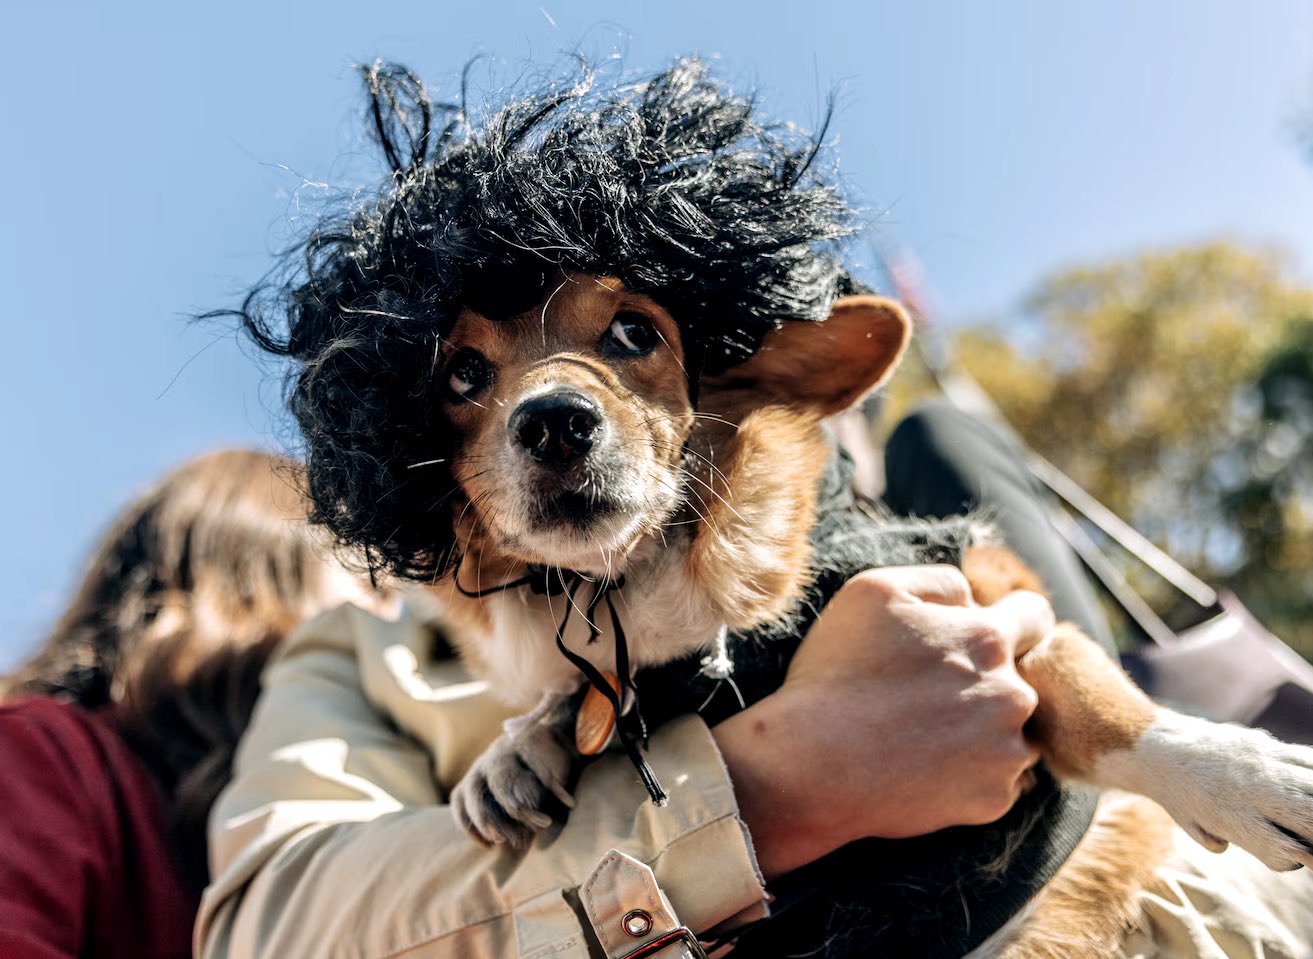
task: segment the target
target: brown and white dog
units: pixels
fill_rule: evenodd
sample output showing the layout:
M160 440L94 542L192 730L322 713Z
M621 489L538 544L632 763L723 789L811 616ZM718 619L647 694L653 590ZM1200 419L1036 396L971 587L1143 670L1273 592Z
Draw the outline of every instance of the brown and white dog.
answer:
M499 694L534 710L486 750L451 796L457 814L473 835L487 842L521 841L551 821L542 809L552 795L568 804L567 779L578 758L560 736L561 706L581 687L580 673L555 647L567 596L492 589L542 566L624 581L621 604L631 671L711 649L725 630L742 631L781 618L799 598L812 576L809 545L820 474L828 455L821 420L858 402L892 373L910 337L909 321L897 304L874 296L841 297L823 323L787 323L770 335L751 359L703 382L696 411L690 398L679 325L660 304L610 278L562 275L540 304L513 318L490 320L466 306L443 344L444 413L457 434L451 469L460 490L453 511L464 558L442 590L463 658ZM1213 851L1235 842L1275 870L1313 864L1313 751L1279 742L1262 732L1185 717L1152 703L1092 641L1065 623L1018 664L1040 699L1033 727L1046 764L1059 777L1151 798L1104 804L1095 827L1022 921L993 939L990 953L1012 956L1105 955L1122 934L1139 890L1149 887L1174 838L1170 818ZM978 602L986 604L1038 582L1008 552L978 546L963 563ZM580 615L562 641L604 673L618 670L612 643L592 642Z

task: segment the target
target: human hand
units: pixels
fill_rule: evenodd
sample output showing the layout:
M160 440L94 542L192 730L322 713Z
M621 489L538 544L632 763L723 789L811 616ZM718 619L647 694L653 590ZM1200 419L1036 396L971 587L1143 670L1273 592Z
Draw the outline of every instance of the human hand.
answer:
M724 754L764 872L769 876L793 869L855 839L871 836L895 838L919 835L950 826L992 822L1005 813L1020 794L1022 779L1038 756L1021 731L1036 706L1035 692L1018 676L1014 662L1052 630L1055 617L1047 601L1037 594L1018 591L988 609L974 605L964 575L950 566L873 569L854 578L834 596L799 648L781 690L716 727L715 734Z

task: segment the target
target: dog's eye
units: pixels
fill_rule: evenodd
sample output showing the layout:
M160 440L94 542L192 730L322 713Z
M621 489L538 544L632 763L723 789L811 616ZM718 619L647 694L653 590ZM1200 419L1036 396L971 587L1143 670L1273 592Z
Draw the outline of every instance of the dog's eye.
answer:
M619 313L614 318L604 339L614 347L625 353L633 355L643 355L649 353L655 346L659 339L655 328L647 318L635 313Z
M457 399L468 399L486 387L493 380L493 370L491 364L479 353L472 351L465 351L455 357L449 366L449 378L448 385L451 392Z

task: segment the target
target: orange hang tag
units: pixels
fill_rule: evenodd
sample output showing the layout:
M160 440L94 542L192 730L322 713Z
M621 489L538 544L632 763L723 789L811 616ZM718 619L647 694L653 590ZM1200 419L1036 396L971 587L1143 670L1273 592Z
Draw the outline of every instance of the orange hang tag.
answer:
M576 748L581 755L590 756L599 753L606 745L614 728L616 720L612 704L597 688L590 686L577 713L575 736ZM603 677L619 697L619 685L618 678L613 672L603 672Z

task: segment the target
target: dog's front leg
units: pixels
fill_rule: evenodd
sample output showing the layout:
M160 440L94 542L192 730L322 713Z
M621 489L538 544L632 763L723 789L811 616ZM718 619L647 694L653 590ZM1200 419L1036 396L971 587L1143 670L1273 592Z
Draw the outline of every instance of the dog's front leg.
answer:
M1039 705L1031 723L1045 757L1055 773L1103 788L1116 788L1144 795L1161 805L1194 839L1216 852L1235 842L1274 870L1313 866L1313 749L1282 743L1262 731L1184 716L1154 704L1094 642L1070 624L1060 624L1053 634L1020 661L1020 672L1038 693Z
M526 845L536 832L551 826L552 818L546 811L554 800L568 808L574 804L567 785L578 757L571 744L575 717L571 697L560 697L524 722L509 721L507 729L479 756L451 793L450 802L458 823L476 840L487 844L503 843Z

